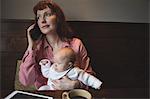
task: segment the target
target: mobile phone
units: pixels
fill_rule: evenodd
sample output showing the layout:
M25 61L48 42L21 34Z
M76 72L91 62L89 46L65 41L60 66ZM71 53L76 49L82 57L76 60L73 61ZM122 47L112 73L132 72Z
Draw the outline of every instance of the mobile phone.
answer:
M35 23L35 25L33 29L31 31L31 37L33 40L37 40L41 37L42 33L40 30L40 29L37 23Z

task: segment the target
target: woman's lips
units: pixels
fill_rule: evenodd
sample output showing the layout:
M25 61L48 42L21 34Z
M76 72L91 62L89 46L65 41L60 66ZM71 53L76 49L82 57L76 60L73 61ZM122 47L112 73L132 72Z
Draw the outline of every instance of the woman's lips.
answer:
M42 28L48 28L49 26L50 25L46 25L42 26Z

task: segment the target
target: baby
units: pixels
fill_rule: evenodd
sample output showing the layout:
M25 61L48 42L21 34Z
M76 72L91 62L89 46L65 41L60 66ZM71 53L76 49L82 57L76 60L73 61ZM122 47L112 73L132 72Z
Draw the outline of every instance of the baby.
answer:
M83 70L78 67L76 67L75 68L74 63L76 59L75 52L70 48L63 48L59 50L54 56L54 63L51 65L50 61L47 59L42 59L39 63L41 66L41 70L44 77L48 78L48 82L47 85L42 86L37 90L53 90L55 89L51 86L53 85L52 80L60 79L64 76L66 76L72 80L78 80L85 84L85 85L90 86L96 89L100 89L100 87L102 83L100 80L93 76L87 73Z

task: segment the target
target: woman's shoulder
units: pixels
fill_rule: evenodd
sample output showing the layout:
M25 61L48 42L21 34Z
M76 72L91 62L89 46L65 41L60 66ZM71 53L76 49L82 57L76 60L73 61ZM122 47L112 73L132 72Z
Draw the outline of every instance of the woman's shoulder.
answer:
M82 42L79 38L73 38L71 42L70 43L71 47L73 48L75 52L79 52L81 48L82 49L84 46Z
M83 42L78 38L73 38L71 42L71 43L76 45L79 44L79 45Z

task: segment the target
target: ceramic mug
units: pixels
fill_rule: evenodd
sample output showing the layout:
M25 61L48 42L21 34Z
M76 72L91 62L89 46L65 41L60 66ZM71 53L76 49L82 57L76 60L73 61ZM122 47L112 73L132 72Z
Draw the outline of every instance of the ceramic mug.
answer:
M62 99L92 99L92 95L87 91L82 89L74 89L72 90L68 91L70 92L63 92L62 95Z

